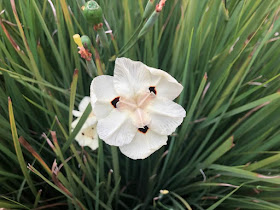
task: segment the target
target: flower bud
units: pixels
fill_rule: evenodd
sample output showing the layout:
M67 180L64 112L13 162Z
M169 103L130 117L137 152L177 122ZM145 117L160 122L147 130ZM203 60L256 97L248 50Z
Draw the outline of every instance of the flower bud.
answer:
M163 195L165 195L169 193L169 191L167 190L160 190L160 193Z
M82 43L81 38L79 34L75 34L74 36L73 34L73 38L74 42L79 46L77 47L82 47L83 46Z
M155 9L148 19L145 24L141 30L138 35L138 38L140 38L147 33L150 29L155 23L157 21L158 17L164 6L166 2L166 0L160 0L160 2L156 5ZM149 4L149 2L152 4L152 1L149 1L148 4ZM146 6L145 10L146 10L147 6ZM151 6L150 4L149 8ZM145 11L144 13L145 16Z
M143 20L149 17L151 14L155 9L156 3L158 1L154 0L148 0L148 1L145 8L143 15Z
M87 61L91 61L92 57L92 55L87 48L84 47L84 44L87 45L86 42L83 42L79 34L75 34L74 36L73 34L73 38L74 42L78 45L79 52L78 52L81 56L83 58L87 60ZM85 38L84 36L84 40L88 40ZM88 45L91 46L91 43ZM88 39L90 41L88 37L86 36Z
M98 4L98 3L92 0L90 0L82 7L83 13L86 19L90 24L97 25L102 22L102 18L103 14L101 7Z
M83 45L85 49L90 49L91 45L91 41L89 37L85 35L84 34L81 38L82 45Z
M166 2L166 0L162 0L159 2L160 3L156 5L156 12L161 12Z
M147 33L150 29L155 23L158 18L159 14L159 12L154 11L143 27L139 33L138 36L138 38L140 38Z

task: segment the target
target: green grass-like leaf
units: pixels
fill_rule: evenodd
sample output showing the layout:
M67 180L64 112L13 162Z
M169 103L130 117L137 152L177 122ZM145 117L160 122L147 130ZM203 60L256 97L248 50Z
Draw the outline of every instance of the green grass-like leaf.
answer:
M280 203L279 199L280 97L279 34L280 28L279 1L243 0L206 1L186 0L167 1L159 13L154 12L157 1L152 2L147 0L127 1L96 0L104 12L103 29L95 30L86 20L82 12L84 0L22 1L0 1L0 65L0 198L0 206L6 208L57 208L61 206L70 209L216 209L279 209ZM92 151L86 147L82 148L74 140L92 110L89 104L75 129L70 128L73 120L72 110L76 109L82 98L89 95L89 88L93 77L103 74L113 75L115 58L124 56L168 72L184 86L183 93L175 100L185 108L187 115L182 124L170 137L166 145L144 160L132 161L120 153L118 148L112 148L100 139L98 151ZM72 36L78 34L88 36L93 44L89 48L93 60L87 61L80 57ZM162 195L159 190L168 190L170 194ZM31 163L29 169L38 176L31 175L26 166ZM153 12L155 19L148 21ZM138 36L139 32L144 30L145 34Z
M25 162L23 155L18 138L17 130L13 111L12 102L10 98L8 98L8 104L9 116L11 128L12 135L15 149L18 160L19 163L23 174L30 188L34 195L36 195L36 190L32 180L29 174L27 169L27 165Z

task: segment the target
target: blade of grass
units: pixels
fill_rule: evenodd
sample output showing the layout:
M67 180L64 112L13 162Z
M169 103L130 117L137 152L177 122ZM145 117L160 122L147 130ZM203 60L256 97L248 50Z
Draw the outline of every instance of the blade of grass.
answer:
M215 209L223 202L238 190L239 190L241 186L239 186L239 187L233 190L221 199L212 205L208 208L206 209L209 210L214 210Z
M14 145L16 152L17 157L23 174L26 180L28 185L29 185L30 189L36 198L36 196L37 192L32 180L27 170L25 161L23 155L18 138L17 130L15 122L15 120L13 112L12 102L10 98L8 98L8 106L10 122L12 134Z
M78 78L78 71L77 68L74 72L73 76L73 80L71 84L70 95L69 116L69 120L68 124L69 128L69 134L70 136L72 129L71 131L71 126L73 119L72 109L73 110L74 110L74 106L76 93Z

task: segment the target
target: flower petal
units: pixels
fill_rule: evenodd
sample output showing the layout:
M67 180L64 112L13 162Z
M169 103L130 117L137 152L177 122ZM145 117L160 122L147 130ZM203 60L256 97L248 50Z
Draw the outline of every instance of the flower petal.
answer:
M176 103L170 100L163 98L156 97L147 108L148 112L150 113L151 121L148 127L152 130L162 135L168 135L172 134L181 123L182 123L183 119L186 115L186 113L183 107Z
M76 111L78 110L73 110L72 112L73 116L77 117L81 117L83 113L84 112Z
M100 138L104 140L107 144L117 146L122 146L122 145L130 143L134 137L137 131L137 129L132 123L129 117L127 112L120 112L119 110L115 109L107 116L107 117L98 121L97 127L97 131Z
M96 118L93 114L94 113L91 113L83 125L81 129L81 130L91 126L93 126L97 123L97 119ZM79 117L71 123L71 128L74 129L78 123L80 119L80 117Z
M80 130L80 131L75 138L75 139L79 144L81 146L88 146L93 150L97 149L98 147L98 136L96 130L96 125L93 125L86 128Z
M98 119L100 119L104 118L110 114L110 113L114 108L111 103L112 100L116 97L117 97L117 94L114 89L113 82L113 77L111 76L103 75L94 78L91 84L90 91L92 108L94 113Z
M85 96L81 101L78 108L79 108L79 111L84 112L86 108L90 102L91 101L89 96Z
M142 128L150 123L151 120L150 117L144 110L138 108L130 115L133 123L137 128Z
M182 92L183 88L183 86L175 79L170 75L166 72L161 70L150 67L147 66L147 67L151 74L151 82L152 80L151 86L153 86L155 87L157 92L157 96L162 97L169 98L167 99L173 100L178 97L178 95Z
M123 154L132 159L144 159L149 156L164 145L166 145L166 143L168 139L166 135L162 135L158 134L150 129L145 133L145 134L138 131L131 143L121 146L120 145L120 150Z
M115 63L114 76L114 85L116 92L122 96L124 96L128 98L131 97L135 96L138 92L148 91L148 90L150 83L150 72L149 72L144 64L138 61L133 61L127 58L117 58Z

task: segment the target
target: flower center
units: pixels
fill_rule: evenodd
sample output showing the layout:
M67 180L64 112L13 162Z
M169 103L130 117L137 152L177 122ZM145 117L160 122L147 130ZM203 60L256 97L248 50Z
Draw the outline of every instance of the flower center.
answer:
M155 86L150 86L146 92L142 92L131 98L127 98L122 96L119 96L115 98L111 101L112 106L122 112L128 112L132 120L133 124L137 127L139 131L145 134L148 130L148 126L151 120L151 119L146 108L150 103L153 99L157 93L156 88Z
M140 93L135 96L135 97L131 98L127 98L122 96L118 97L111 101L111 104L120 111L124 111L129 112L129 114L131 118L133 123L136 127L140 129L139 131L143 132L143 133L147 132L148 127L147 126L150 122L151 119L146 110L146 108L154 97L156 92L154 87L150 88L149 87L149 92Z
M111 102L113 106L118 108L121 111L125 110L134 112L135 110L140 109L145 109L150 102L155 96L156 95L150 92L145 92L147 93L141 93L137 95L133 98L127 98L122 96L116 98Z

